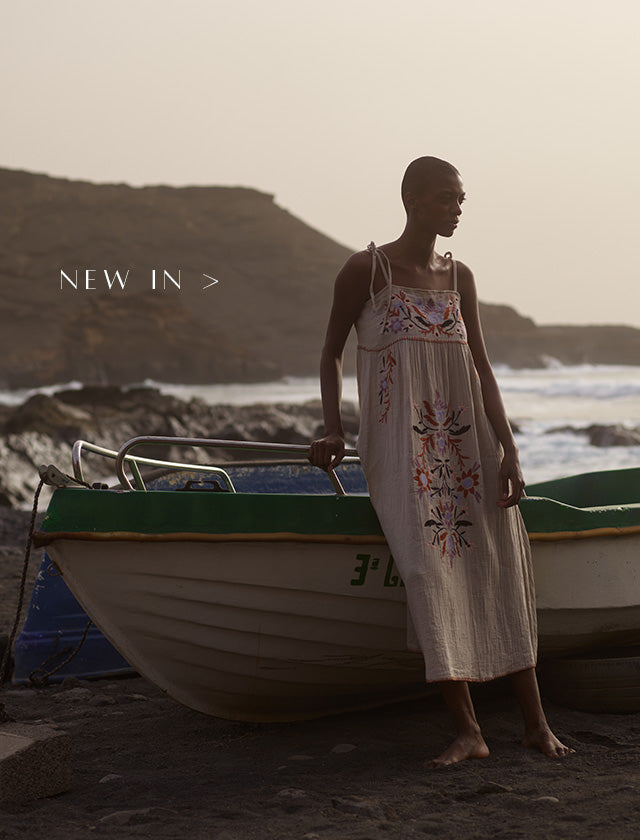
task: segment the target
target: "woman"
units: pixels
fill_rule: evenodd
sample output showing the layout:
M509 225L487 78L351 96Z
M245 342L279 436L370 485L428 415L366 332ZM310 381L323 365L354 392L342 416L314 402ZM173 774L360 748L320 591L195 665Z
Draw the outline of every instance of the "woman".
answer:
M404 176L401 193L408 219L401 237L378 248L374 244L349 258L337 277L321 363L325 436L310 445L309 459L314 465L331 470L342 460L345 445L340 413L342 359L346 340L354 323L358 334L358 379L361 415L358 449L375 509L406 588L409 611L409 644L423 651L427 681L438 681L458 732L455 740L432 764L438 766L489 755L474 712L467 683L511 674L526 726L523 743L555 758L573 752L552 734L541 706L535 671L537 635L533 581L527 535L517 507L524 488L517 449L483 342L473 275L465 265L435 251L436 236L451 237L458 224L465 195L459 173L450 163L429 156L412 161Z

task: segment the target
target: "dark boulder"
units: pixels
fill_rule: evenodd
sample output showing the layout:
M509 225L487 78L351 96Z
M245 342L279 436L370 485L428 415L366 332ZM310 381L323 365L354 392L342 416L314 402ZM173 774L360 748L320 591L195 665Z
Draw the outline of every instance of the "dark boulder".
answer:
M84 409L67 404L56 398L42 394L36 394L14 410L5 421L5 432L18 434L27 431L36 431L53 437L67 439L74 436L80 436L90 430L93 426L91 414Z

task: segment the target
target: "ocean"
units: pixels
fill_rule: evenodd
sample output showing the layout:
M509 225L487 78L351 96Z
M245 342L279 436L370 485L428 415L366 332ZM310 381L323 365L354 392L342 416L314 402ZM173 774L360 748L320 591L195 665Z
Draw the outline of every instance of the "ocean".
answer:
M558 364L544 369L514 370L502 365L495 368L508 415L521 429L516 436L526 481L531 483L577 473L623 467L640 466L640 447L597 447L590 444L586 436L572 431L553 431L559 427L578 429L596 423L635 426L640 425L640 366L563 366ZM198 396L206 402L240 406L256 403L298 403L321 398L318 378L287 378L268 383L211 385L180 385L148 381L142 384L157 387L163 392L185 400ZM0 392L0 403L18 405L36 391ZM356 377L346 377L343 384L343 399L357 402ZM81 387L80 383L37 389L42 393L52 393L63 387Z

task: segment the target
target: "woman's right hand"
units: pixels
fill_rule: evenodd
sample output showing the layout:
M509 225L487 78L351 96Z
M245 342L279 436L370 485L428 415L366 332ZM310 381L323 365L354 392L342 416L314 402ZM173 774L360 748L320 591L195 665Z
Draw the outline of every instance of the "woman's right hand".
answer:
M343 437L338 434L331 434L323 437L312 442L309 449L308 459L311 464L327 471L334 469L343 459L345 450L345 442Z

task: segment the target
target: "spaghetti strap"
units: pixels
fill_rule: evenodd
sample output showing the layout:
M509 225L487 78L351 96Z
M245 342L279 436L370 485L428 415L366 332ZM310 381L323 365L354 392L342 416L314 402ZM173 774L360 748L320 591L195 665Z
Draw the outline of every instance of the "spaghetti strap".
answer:
M374 295L373 288L377 266L379 266L385 280L387 289L387 306L389 305L391 297L392 285L391 264L386 254L382 251L376 248L375 244L372 240L366 248L372 254L371 277L369 291L370 299L374 304Z
M457 292L457 265L455 260L454 260L450 251L447 251L444 255L445 258L450 260L452 267L453 290Z

